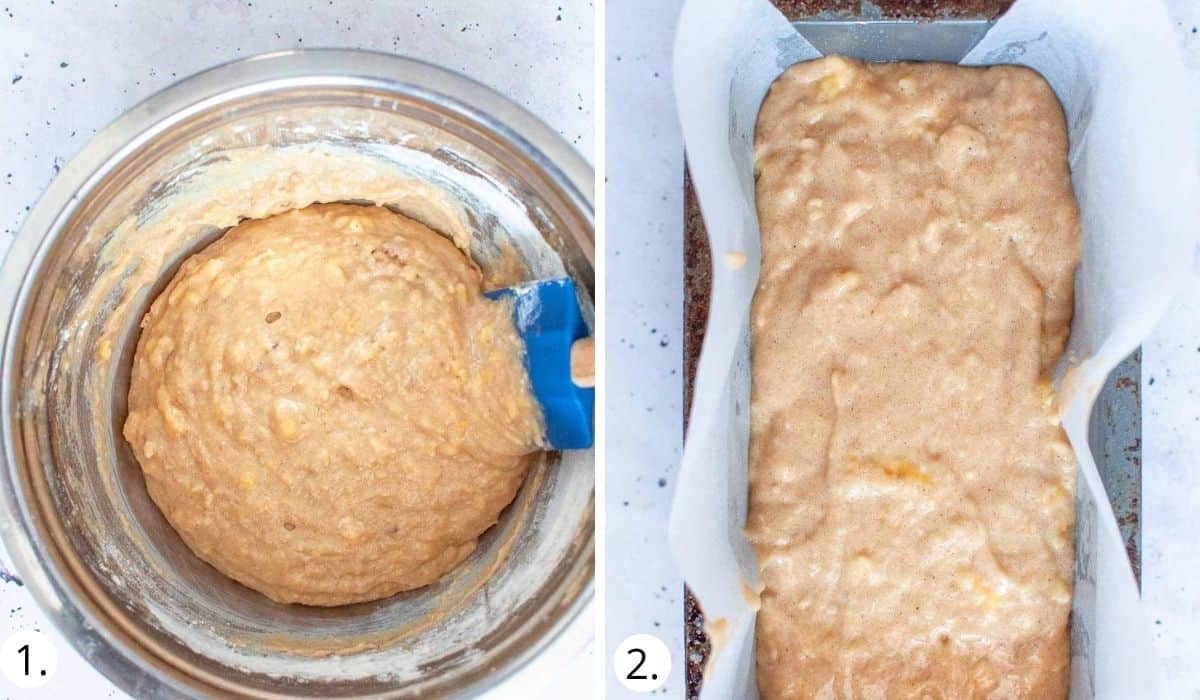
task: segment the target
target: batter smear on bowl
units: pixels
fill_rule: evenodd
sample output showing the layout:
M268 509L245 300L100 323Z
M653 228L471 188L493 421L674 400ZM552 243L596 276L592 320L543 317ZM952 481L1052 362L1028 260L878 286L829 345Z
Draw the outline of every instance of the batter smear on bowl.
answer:
M766 698L1065 698L1069 663L1068 617L1072 592L1075 459L1057 419L1049 379L1063 352L1071 321L1073 280L1080 253L1078 212L1069 177L1064 115L1051 89L1037 73L1018 67L969 68L942 64L865 64L831 56L791 67L772 86L760 112L756 132L757 203L762 235L762 272L753 305L749 536L758 552L764 589L757 625L758 686Z
M480 270L446 238L414 220L380 208L329 203L241 224L186 261L147 313L133 364L125 433L144 472L150 495L193 552L227 575L277 601L329 606L376 599L431 583L465 559L515 495L542 435L541 414L530 389L509 304L482 297Z

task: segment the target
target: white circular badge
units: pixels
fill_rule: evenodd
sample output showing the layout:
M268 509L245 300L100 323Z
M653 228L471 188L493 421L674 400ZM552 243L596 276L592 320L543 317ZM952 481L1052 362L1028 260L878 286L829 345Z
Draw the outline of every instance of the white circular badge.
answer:
M0 670L8 681L21 688L31 688L43 685L53 677L57 668L58 656L55 646L49 636L41 632L32 630L18 631L6 639L0 647Z
M648 634L636 634L627 638L618 645L613 658L614 671L621 684L626 688L636 692L650 692L661 688L666 682L671 670L671 655L666 645L656 637Z

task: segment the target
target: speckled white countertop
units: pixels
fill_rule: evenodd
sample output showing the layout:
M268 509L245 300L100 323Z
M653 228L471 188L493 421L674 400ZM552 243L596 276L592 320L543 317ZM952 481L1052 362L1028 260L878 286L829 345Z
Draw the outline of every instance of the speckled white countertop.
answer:
M1151 337L1143 345L1142 388L1143 415L1142 572L1142 593L1154 625L1154 636L1173 698L1200 698L1200 548L1197 525L1200 520L1200 250L1194 260L1196 273ZM1196 131L1200 134L1200 4L1190 0L1167 0L1166 4L1176 22L1180 44L1189 73Z
M668 644L673 657L672 676L661 693L670 698L684 698L681 581L666 552L667 512L680 453L682 409L682 206L682 146L676 123L670 77L674 21L682 0L660 1L653 10L638 0L608 0L607 107L607 309L608 425L606 629L604 656L609 657L622 638L637 631L655 634ZM1152 621L1172 699L1200 698L1200 539L1195 535L1200 514L1200 280L1195 280L1144 346L1142 373L1143 427L1143 494L1142 499L1143 593ZM1193 81L1193 98L1200 98L1200 5L1192 0L1167 0ZM609 676L608 698L635 697ZM633 566L626 556L641 556Z
M683 581L671 562L666 537L673 480L682 452L683 371L682 366L683 211L682 206L683 147L675 110L670 68L674 26L682 0L647 3L636 0L607 0L606 97L606 341L606 494L605 636L602 657L609 661L618 644L629 635L649 632L665 642L673 657L669 679L656 694L674 699L684 697ZM612 672L606 674L606 698L638 697L621 686Z
M0 254L4 253L30 208L58 170L93 134L134 104L183 77L225 61L264 52L299 47L339 47L381 50L424 59L469 75L522 104L559 131L590 160L593 152L594 41L593 3L589 0L486 0L373 2L368 0L7 0L0 5ZM0 678L1 697L122 697L121 693L85 663L50 627L26 590L12 578L6 554L0 556L0 640L16 629L37 628L53 634L61 658L53 680L41 689L21 691ZM544 660L489 698L590 697L593 675L590 611L584 613L585 624L560 641Z

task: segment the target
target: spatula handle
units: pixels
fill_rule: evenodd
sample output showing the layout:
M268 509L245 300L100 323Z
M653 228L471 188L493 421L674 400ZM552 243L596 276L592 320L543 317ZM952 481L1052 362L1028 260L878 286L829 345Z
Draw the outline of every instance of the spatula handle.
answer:
M571 347L570 365L571 379L576 386L583 388L591 388L595 386L595 349L594 338L590 336L575 340Z

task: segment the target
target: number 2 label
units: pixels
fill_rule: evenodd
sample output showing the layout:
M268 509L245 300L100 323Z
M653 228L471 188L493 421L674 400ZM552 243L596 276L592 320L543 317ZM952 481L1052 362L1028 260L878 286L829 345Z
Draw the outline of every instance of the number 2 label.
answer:
M656 637L646 634L636 634L627 638L619 644L613 656L614 671L618 680L622 686L630 690L641 693L649 692L661 688L666 682L671 670L671 655L665 644Z

